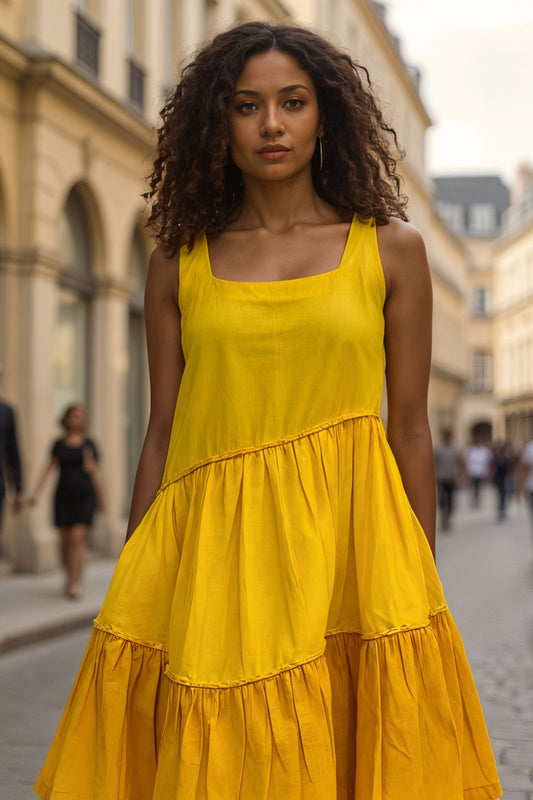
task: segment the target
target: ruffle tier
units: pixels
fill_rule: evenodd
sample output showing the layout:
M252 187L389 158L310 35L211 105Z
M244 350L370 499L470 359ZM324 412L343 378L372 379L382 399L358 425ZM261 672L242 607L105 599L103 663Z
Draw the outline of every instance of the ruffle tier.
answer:
M125 546L98 620L106 629L124 631L137 640L164 645L169 651L170 668L181 680L213 686L230 685L264 676L286 665L308 661L322 650L325 632L356 631L369 636L427 623L428 614L444 605L444 596L427 539L410 505L380 419L374 414L351 414L278 441L218 456L193 466L165 482L142 521Z
M34 789L42 800L281 800L494 800L502 795L476 691L460 639L448 610L441 610L423 627L367 640L354 632L328 635L323 654L309 662L244 685L224 688L201 688L172 681L166 673L166 653L97 628L94 631L50 755Z
M64 715L35 790L43 800L431 800L495 800L501 792L481 708L460 639L447 608L428 542L407 498L380 419L375 414L353 413L270 443L221 454L168 478L123 550Z

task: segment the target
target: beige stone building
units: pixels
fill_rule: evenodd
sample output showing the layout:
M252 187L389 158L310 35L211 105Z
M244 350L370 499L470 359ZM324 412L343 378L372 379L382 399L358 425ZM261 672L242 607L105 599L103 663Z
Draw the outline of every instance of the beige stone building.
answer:
M76 0L0 0L0 359L4 366L2 395L17 407L26 486L33 485L58 429L55 421L67 402L81 399L89 409L92 434L100 445L109 509L93 530L94 544L105 553L117 553L123 542L132 483L148 413L148 382L143 338L142 291L150 243L143 228L145 177L149 170L154 128L165 94L176 78L178 63L206 36L233 22L256 18L278 20L291 18L326 33L368 66L385 111L409 154L402 166L413 220L426 239L434 279L435 333L431 401L432 427L453 421L466 375L464 248L434 212L431 185L425 170L424 139L430 121L418 94L417 73L404 63L397 42L386 28L383 5L359 0ZM50 523L51 489L36 508L7 519L6 544L17 569L44 570L57 565L56 535Z
M505 215L502 235L495 245L494 311L495 317L495 395L499 405L497 425L499 435L509 439L519 446L533 438L533 168L527 165L521 165L511 196L511 205Z
M432 272L434 301L433 359L429 396L429 416L434 438L441 426L454 426L468 372L466 342L467 312L466 251L464 245L445 224L434 208L433 188L425 166L425 134L431 122L419 93L419 73L403 61L399 40L387 29L385 4L363 0L325 0L317 3L307 2L308 16L299 15L302 21L313 25L351 52L352 56L368 68L386 118L393 124L407 156L399 167L404 180L404 189L409 198L409 213L411 220L423 235ZM293 7L301 9L306 5L294 2Z
M478 435L489 442L495 432L498 414L498 406L493 389L494 338L493 295L494 265L494 247L501 230L503 215L509 204L509 191L499 177L487 175L475 176L449 176L434 179L437 209L449 228L459 237L467 255L467 311L466 344L468 368L468 378L464 388L455 427L458 441L464 445Z

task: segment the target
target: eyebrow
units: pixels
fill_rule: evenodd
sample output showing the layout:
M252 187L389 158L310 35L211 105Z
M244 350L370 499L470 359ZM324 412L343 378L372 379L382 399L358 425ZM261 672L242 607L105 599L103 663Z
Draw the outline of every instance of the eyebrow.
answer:
M308 92L311 93L310 89L303 85L299 84L295 84L283 88L278 91L278 93L281 93L293 91L297 89L303 89ZM253 90L241 89L235 91L234 96L241 93L246 95L253 96L257 96L261 94L260 92Z

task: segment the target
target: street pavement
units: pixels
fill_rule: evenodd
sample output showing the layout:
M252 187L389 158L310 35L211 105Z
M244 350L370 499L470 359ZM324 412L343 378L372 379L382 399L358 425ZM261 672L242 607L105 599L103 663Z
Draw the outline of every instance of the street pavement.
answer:
M482 702L504 792L505 800L533 800L533 539L528 509L524 500L512 503L505 522L495 520L495 500L491 487L485 487L481 510L471 510L467 491L461 492L453 531L439 535L437 545L437 565L448 603L461 634Z
M88 624L97 615L109 583L116 561L112 559L106 559L90 556L86 570L83 595L77 600L67 599L64 594L65 580L61 571L39 574L12 574L0 579L0 654L34 642L62 634Z
M526 504L512 503L507 522L496 523L490 486L484 490L481 510L470 510L467 492L461 492L452 531L437 535L437 564L449 606L461 633L483 706L507 800L533 800L533 543ZM93 560L88 569L84 607L62 598L62 575L34 576L10 576L0 581L0 604L3 620L0 633L5 652L0 657L0 795L3 800L32 800L32 787L60 718L90 634L89 616L99 609L113 566L113 561ZM4 609L10 614L9 596L15 609L10 622L5 620ZM22 633L17 639L17 623ZM76 626L80 629L64 633Z
M0 657L0 795L3 800L37 800L32 788L43 763L73 683L91 630L87 625L82 629L6 653Z

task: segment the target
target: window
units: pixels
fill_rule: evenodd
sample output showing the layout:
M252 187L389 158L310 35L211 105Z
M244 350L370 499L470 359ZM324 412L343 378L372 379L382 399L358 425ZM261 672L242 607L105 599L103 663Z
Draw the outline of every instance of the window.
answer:
M70 192L60 220L60 246L63 257L70 270L87 275L91 274L92 251L90 235L87 226L86 215L82 200L78 191L75 189Z
M464 233L464 226L465 218L464 209L461 204L443 203L438 203L437 208L440 215L448 227L454 232L460 234Z
M472 204L469 209L469 228L470 232L480 234L493 233L497 227L497 220L495 207L489 203L479 203L477 204Z
M78 0L75 5L76 45L76 58L79 64L88 69L93 76L98 76L99 68L100 32L88 18L87 13L95 10L88 8L88 3Z
M127 95L130 101L137 111L142 113L144 105L144 94L145 72L141 65L144 55L144 21L145 11L144 0L127 0L126 10L127 14L126 31L126 44L128 79Z
M175 77L175 66L174 62L175 58L175 38L174 34L175 26L175 13L173 0L164 0L164 6L163 10L164 16L164 45L162 48L162 66L164 93L168 94Z
M80 402L88 407L88 368L89 326L89 301L73 289L60 288L58 309L54 334L53 356L54 372L54 411L57 419L69 403Z
M482 286L479 286L474 288L472 296L472 313L477 316L483 316L487 315L489 308L489 292L487 288Z
M484 351L474 351L472 358L472 365L471 388L473 392L488 392L492 390L492 354Z
M60 249L65 265L59 280L57 313L52 354L54 369L54 408L57 417L68 404L77 401L89 406L89 374L91 351L91 299L94 294L93 251L87 215L81 192L76 186L70 192L61 216L59 233Z

